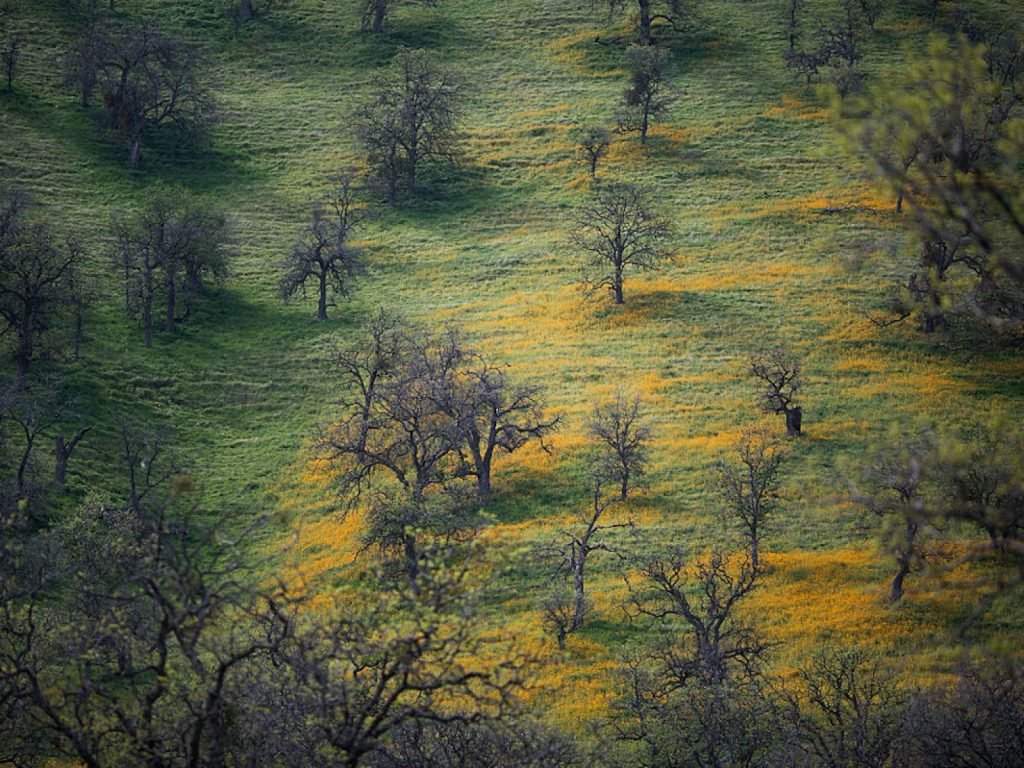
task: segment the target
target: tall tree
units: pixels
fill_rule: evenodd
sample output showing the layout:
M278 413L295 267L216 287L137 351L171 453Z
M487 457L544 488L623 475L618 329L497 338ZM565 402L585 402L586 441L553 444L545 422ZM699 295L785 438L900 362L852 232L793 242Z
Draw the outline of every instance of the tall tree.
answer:
M670 256L664 245L669 233L669 223L656 213L648 191L633 184L602 182L594 186L589 201L579 208L576 215L576 227L571 236L571 243L583 253L582 281L592 292L605 287L612 293L614 304L622 304L624 300L624 279L627 271L647 271L655 268Z
M670 63L670 53L667 49L633 45L627 51L627 62L631 85L624 90L616 116L619 132L639 132L641 144L646 144L651 123L667 111L673 100L667 80L667 69Z
M747 541L751 567L756 570L760 568L760 545L769 519L774 513L778 498L778 473L783 457L780 446L765 434L747 430L735 447L735 463L722 462L718 469L718 484L724 500L741 525L743 534Z
M75 240L58 238L45 223L28 218L28 198L16 193L0 202L0 334L12 337L19 386L24 388L32 361L39 355L40 346L50 333L67 320L67 308L76 301L73 295L80 286L77 274L82 252Z
M115 217L112 226L116 242L113 262L124 279L126 310L140 317L143 325L145 347L152 346L155 313L159 300L163 300L164 328L169 333L176 332L178 323L189 316L193 302L203 289L207 277L219 282L227 273L227 220L225 215L207 202L178 189L159 187L149 195L141 210Z
M326 320L328 316L329 292L342 296L348 296L354 279L365 270L363 253L348 242L352 230L365 218L366 210L356 202L352 175L342 177L339 187L325 195L324 201L314 204L311 223L288 257L280 264L284 273L280 282L281 297L286 300L299 291L305 293L306 283L312 281L316 282L318 299L317 320Z
M614 401L596 405L587 425L591 437L597 442L598 454L594 475L605 481L613 483L617 490L620 501L626 501L630 491L643 483L649 463L649 445L651 438L651 430L643 416L640 397L629 398L621 391L617 391Z
M415 194L424 163L435 161L451 162L454 158L458 138L456 128L460 109L461 83L451 70L437 64L423 50L402 48L395 56L388 72L383 75L378 93L360 109L356 119L357 136L367 152L370 165L385 188L389 202L394 202L399 192Z

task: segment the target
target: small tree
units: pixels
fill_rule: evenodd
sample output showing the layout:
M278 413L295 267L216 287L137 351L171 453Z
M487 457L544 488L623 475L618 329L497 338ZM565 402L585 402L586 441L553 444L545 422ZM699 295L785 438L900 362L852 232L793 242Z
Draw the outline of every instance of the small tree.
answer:
M653 25L657 22L667 23L673 30L684 31L692 27L696 19L696 0L608 0L609 12L614 14L624 9L635 7L637 14L637 26L640 44L646 46L653 42Z
M383 32L387 16L393 8L402 4L419 4L432 6L436 5L436 0L360 0L362 13L361 25L363 31L373 34L379 34Z
M572 135L572 140L578 148L580 154L585 158L588 163L591 177L595 178L598 161L604 156L611 142L611 135L607 129L597 126L589 126L575 130Z
M606 531L619 528L631 528L633 524L629 521L622 523L602 523L601 519L607 511L618 499L603 497L600 480L595 480L592 493L592 506L588 512L580 516L580 528L562 532L563 543L554 549L559 561L557 574L572 580L573 596L571 613L561 609L557 600L548 602L545 607L548 626L555 628L560 647L564 645L565 635L576 631L583 626L586 608L586 595L585 586L587 565L590 558L595 552L618 552L603 539ZM558 615L569 620L565 626L559 624Z
M438 161L452 162L458 139L456 130L462 86L451 71L434 63L423 50L401 49L396 55L388 72L384 75L379 93L361 108L356 118L356 132L368 155L369 164L386 190L388 201L394 203L400 191L412 194L416 192L420 173L425 162Z
M578 210L576 216L577 225L571 236L572 244L584 253L583 284L593 291L603 288L610 289L615 304L622 304L624 300L623 286L625 273L634 270L647 271L655 268L670 256L664 246L669 233L669 224L656 213L650 199L650 193L636 185L620 183L600 183L591 191L591 199Z
M149 196L142 210L114 218L112 227L116 241L114 263L124 280L126 310L142 319L145 347L151 347L154 327L154 313L162 292L165 330L174 334L178 324L190 315L193 301L204 289L206 279L222 280L227 272L227 220L223 213L179 189L159 188Z
M620 109L617 114L617 121L620 132L639 132L641 144L646 144L648 132L651 123L667 111L673 100L669 92L667 80L667 69L670 63L670 52L666 49L644 46L631 46L627 53L627 61L630 78L630 85L623 93Z
M601 480L611 482L617 487L619 500L626 501L629 492L644 482L649 462L649 445L651 438L651 430L644 420L639 397L629 398L620 390L612 402L596 406L588 424L588 432L597 443L599 452L595 473Z
M285 301L301 290L304 295L307 281L316 280L318 299L317 320L327 320L328 292L348 297L353 279L365 270L363 253L347 243L351 232L365 217L365 210L355 202L352 176L345 176L339 187L327 195L324 201L315 205L312 214L312 221L301 240L296 243L291 254L280 264L284 273L280 283L281 296Z
M796 394L802 387L802 360L783 347L776 347L769 350L760 352L751 357L749 363L749 370L762 387L760 401L761 409L767 413L784 414L788 436L800 436L802 425L802 407L796 405Z
M27 211L28 201L23 195L15 194L4 200L0 200L0 335L10 334L13 340L18 386L25 387L31 364L39 354L40 346L53 330L66 321L67 309L77 301L73 295L82 283L76 278L82 253L77 243L70 239L61 240L42 222L29 220Z
M760 568L760 546L768 519L773 515L778 499L778 471L783 459L783 455L778 444L762 433L747 431L734 449L738 463L720 463L718 471L718 484L724 500L740 524L748 545L751 567L756 570Z

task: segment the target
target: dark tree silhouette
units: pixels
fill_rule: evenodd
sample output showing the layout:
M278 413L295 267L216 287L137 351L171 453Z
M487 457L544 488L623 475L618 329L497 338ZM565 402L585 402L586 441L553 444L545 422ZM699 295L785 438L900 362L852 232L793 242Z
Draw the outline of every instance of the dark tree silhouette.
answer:
M762 387L760 399L760 407L765 412L785 415L787 434L792 437L800 435L802 427L802 407L796 404L796 394L802 387L802 360L783 347L776 347L751 356L749 363L749 371Z
M643 484L649 462L649 445L651 438L651 430L644 420L639 397L628 398L623 392L619 391L612 402L596 405L588 423L588 431L598 445L598 456L595 467L595 474L603 481L611 482L617 489L620 501L626 501L630 491Z
M574 130L572 140L578 148L580 154L584 157L588 164L591 177L595 179L598 162L605 154L611 142L611 134L607 129L597 126L589 126Z
M620 107L616 114L619 132L639 132L641 144L646 144L650 124L668 110L673 100L667 81L667 69L670 63L670 53L666 49L643 46L631 46L627 52L627 62L631 85L623 92Z
M367 152L369 164L385 189L389 202L395 202L400 191L415 195L421 169L425 163L433 161L451 162L454 158L458 139L456 128L459 112L462 87L458 78L448 69L435 63L425 51L414 49L400 49L389 69L381 78L381 85L376 96L362 106L356 118L356 133Z
M728 508L736 517L747 541L751 567L756 570L760 567L760 546L769 518L774 514L778 499L778 473L783 457L780 446L762 433L746 431L735 448L735 457L738 461L731 463L722 462L718 469L718 484Z
M348 243L351 232L365 217L366 212L355 200L352 176L342 177L339 187L314 206L311 223L288 257L280 264L284 274L280 282L281 297L286 300L299 291L305 294L307 281L315 281L318 299L317 320L326 320L329 303L329 292L342 296L349 296L353 280L365 271L365 261L362 252Z
M592 292L605 287L611 292L616 305L624 302L624 279L627 271L647 271L655 268L670 256L664 246L669 233L669 224L656 213L649 192L633 184L617 183L598 183L592 190L590 200L577 211L576 218L577 225L571 237L572 244L583 253L582 281Z
M361 27L363 31L373 34L379 34L383 32L388 14L396 7L400 5L411 5L416 4L432 6L436 6L436 0L360 0L362 13Z

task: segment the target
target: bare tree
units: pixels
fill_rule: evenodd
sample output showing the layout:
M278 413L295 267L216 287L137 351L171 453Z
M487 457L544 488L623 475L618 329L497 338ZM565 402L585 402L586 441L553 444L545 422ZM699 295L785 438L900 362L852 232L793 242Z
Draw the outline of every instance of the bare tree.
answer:
M180 189L158 188L147 200L142 210L114 218L112 226L116 241L114 261L124 280L126 311L139 316L143 325L145 347L152 346L155 310L158 300L158 291L162 291L165 331L175 333L178 323L188 318L195 297L203 290L205 277L221 280L227 274L227 220L222 212Z
M648 47L654 40L653 29L655 22L663 22L676 31L686 31L692 28L697 18L696 9L697 3L693 0L635 0L635 7L633 0L608 0L609 12L614 14L628 8L636 7L639 43Z
M762 388L760 396L760 407L766 413L784 414L786 420L787 434L792 437L800 435L802 426L802 407L796 404L796 394L802 387L802 360L784 347L775 347L760 352L751 357L749 363L749 370Z
M631 46L627 52L627 62L631 85L622 94L621 105L616 116L619 132L639 132L641 144L646 144L650 123L667 111L673 100L667 81L667 69L670 63L670 54L667 49L644 46Z
M644 616L663 621L682 622L688 632L682 644L671 642L656 652L662 668L661 676L669 687L681 688L693 682L703 685L721 685L735 674L752 675L762 662L769 646L755 631L736 616L737 605L756 588L759 572L745 558L737 561L718 551L691 564L679 550L667 558L651 560L642 566L643 585L631 585L631 604L627 610L634 617ZM692 597L691 590L695 585L698 594Z
M459 113L462 88L458 78L448 69L437 64L422 50L402 48L396 55L388 72L382 76L380 89L375 97L363 105L356 118L356 132L368 155L369 164L385 188L389 202L395 202L399 192L414 194L417 189L420 172L425 162L436 161L452 162L458 138L456 129Z
M75 301L71 295L79 283L76 278L82 252L75 240L58 238L43 222L30 220L27 213L28 201L23 195L17 193L0 202L0 319L0 334L13 336L14 355L19 386L25 386L32 361L37 357L41 344L52 331L66 320L66 309Z
M625 502L630 491L643 483L649 463L649 445L651 438L651 430L644 419L639 395L629 399L622 391L617 391L614 401L596 406L587 426L591 436L598 444L599 454L595 468L596 475L603 480L611 482L617 487L619 499Z
M768 520L774 513L778 498L778 471L783 459L783 454L779 445L765 434L747 430L735 447L736 463L720 463L718 469L718 484L725 501L741 526L748 545L751 567L755 570L760 569L760 545Z
M16 73L22 46L25 40L18 34L10 34L0 45L0 60L2 60L5 78L8 92L13 91L13 81Z
M63 434L58 434L55 439L54 452L55 461L54 478L54 486L56 490L63 491L65 487L68 467L71 455L84 437L93 429L90 425L79 429L67 440Z
M491 477L493 459L497 451L513 453L535 439L546 449L543 439L556 430L561 420L559 415L546 415L539 387L531 385L513 385L504 368L491 364L480 355L467 352L465 356L466 363L451 381L451 389L443 395L450 404L448 408L462 433L472 461L472 468L464 471L476 478L479 501L489 500L492 491Z
M587 126L575 130L571 137L579 152L588 163L591 177L596 178L596 169L599 161L605 154L611 142L611 136L608 130L599 126Z
M810 667L800 670L803 696L789 698L798 742L805 754L805 758L826 766L882 766L890 765L903 721L903 710L907 696L900 689L893 675L884 670L879 662L871 659L863 651L826 649L815 655Z
M317 286L318 303L317 320L327 320L328 292L343 296L349 295L354 278L365 271L365 262L362 252L348 243L352 228L357 226L366 216L365 209L356 203L352 176L346 175L341 179L340 186L315 205L312 214L312 221L301 239L295 245L291 254L280 264L284 273L280 283L281 297L286 300L301 290L304 294L307 281L314 280Z
M572 244L583 253L583 283L594 291L604 287L610 289L615 304L622 304L624 300L623 285L626 272L635 270L644 271L653 269L670 256L664 246L669 233L669 224L655 212L650 193L642 188L632 184L610 183L595 184L589 202L583 205L576 213L576 227L571 237Z
M936 467L936 449L926 430L915 436L894 435L876 455L867 473L869 488L866 492L855 490L854 498L877 516L880 522L880 541L885 550L891 554L896 563L896 570L891 581L888 598L890 603L898 603L903 597L905 580L915 568L920 568L926 557L925 541L931 527L922 509L934 507L934 501L924 495L934 483L928 476Z
M196 76L204 66L197 51L179 40L163 33L148 21L136 22L117 30L107 29L98 21L85 30L81 39L66 58L66 70L69 81L77 84L84 104L97 84L101 87L109 125L128 145L128 166L133 169L139 166L142 156L142 143L147 132L162 126L172 126L192 141L197 141L215 118L213 102L207 89Z
M565 618L569 619L564 627L557 619L561 609L556 600L545 607L549 626L555 628L560 647L564 646L565 635L579 630L584 624L586 608L586 573L588 561L595 552L621 553L606 541L605 533L609 530L634 527L632 521L617 523L601 523L606 511L619 499L603 497L601 481L595 480L592 492L592 506L588 512L580 516L579 528L561 532L562 543L554 547L553 551L558 559L557 575L571 579L573 592L571 612Z

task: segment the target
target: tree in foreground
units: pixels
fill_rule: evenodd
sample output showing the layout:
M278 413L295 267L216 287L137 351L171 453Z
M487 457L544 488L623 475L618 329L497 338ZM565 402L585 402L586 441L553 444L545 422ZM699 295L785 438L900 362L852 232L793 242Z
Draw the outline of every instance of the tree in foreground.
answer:
M312 213L312 221L301 239L295 244L291 253L281 264L283 275L279 284L282 299L287 300L300 291L305 294L307 282L315 282L318 300L317 319L322 321L328 318L329 293L345 297L350 294L352 281L365 270L365 260L362 252L348 243L351 232L366 216L365 210L356 202L352 176L345 176L337 189L327 194L323 201L315 204Z
M643 417L641 402L638 396L630 398L619 390L612 402L596 405L587 425L590 436L597 442L598 454L594 474L603 482L610 482L616 487L620 501L626 501L631 490L643 485L649 463L649 445L651 438L651 430Z
M356 133L367 153L369 165L384 188L389 202L395 202L399 193L415 194L424 164L437 161L450 162L455 158L458 137L456 129L462 90L461 82L449 69L437 64L423 50L402 48L395 56L387 73L383 75L377 95L362 106L356 118Z
M79 277L81 250L76 241L57 237L44 222L28 218L28 199L18 192L0 201L0 335L7 335L12 339L19 386L24 387L33 361L37 358L44 342L63 325L70 325L75 319L70 316L77 305L81 284Z
M650 124L667 111L673 101L667 80L667 71L670 61L670 53L666 49L644 46L631 46L627 52L627 62L631 85L623 92L621 104L616 116L619 131L624 133L639 132L641 144L646 144Z
M595 185L589 200L576 213L576 227L571 236L572 244L583 254L582 283L593 292L606 287L612 294L614 303L620 306L624 301L624 280L627 272L652 270L670 257L664 245L669 233L669 223L656 213L649 191L632 184L608 182Z
M112 223L115 240L114 263L124 282L126 311L142 320L145 347L151 347L156 316L162 302L165 331L173 334L180 323L189 317L195 300L203 291L209 279L220 281L227 274L227 220L223 213L180 189L159 188L149 196L141 210L116 217Z
M800 435L802 427L802 407L796 404L796 395L802 387L802 360L785 348L776 347L758 353L751 357L749 363L749 371L761 387L760 406L764 412L784 415L787 429L787 434L791 437Z

